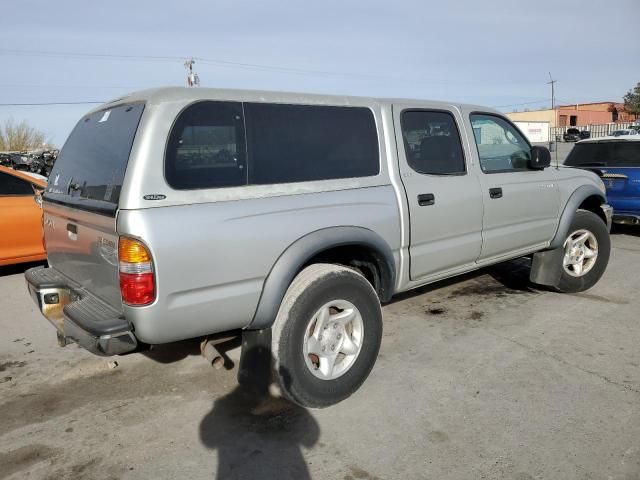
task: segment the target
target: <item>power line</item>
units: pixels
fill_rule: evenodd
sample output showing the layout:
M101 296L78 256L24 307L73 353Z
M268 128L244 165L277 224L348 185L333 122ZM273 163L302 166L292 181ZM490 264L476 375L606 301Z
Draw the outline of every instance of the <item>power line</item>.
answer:
M31 103L0 103L0 106L42 106L63 105L72 105L95 104L100 104L107 103L104 101L78 101L74 102L53 102Z
M87 53L60 51L26 50L4 49L0 48L0 55L35 56L40 56L56 58L67 58L79 60L89 60L93 59L102 60L146 61L153 62L174 62L197 61L201 64L227 68L244 69L297 75L316 76L327 76L353 78L374 79L380 81L389 81L399 84L424 87L428 85L448 85L452 83L451 79L406 76L396 77L371 73L356 73L321 70L256 63L242 62L200 57L147 55ZM540 103L545 100L527 102L509 105L497 106L493 108L499 108ZM476 83L476 79L466 81L456 78L453 83ZM523 83L528 82L511 81L504 84ZM56 105L60 102L51 102Z
M26 50L0 49L0 54L10 55L29 56L59 57L78 58L111 59L129 60L136 61L142 60L165 61L170 61L183 60L187 57L167 56L139 55L103 54L97 53L65 52L48 51L36 50Z
M0 88L35 88L58 89L77 89L81 88L100 89L120 89L118 90L126 89L133 90L146 88L150 88L149 86L135 85L137 86L117 85L85 84L80 85L78 84L66 84L62 85L58 84L31 84L27 83L13 84L5 84L0 84Z
M4 49L0 48L0 55L40 56L49 57L84 59L143 61L181 62L198 60L199 63L238 68L252 69L308 75L332 75L352 77L361 77L382 79L406 82L408 78L398 78L372 74L350 73L308 69L242 62L238 62L216 59L210 59L199 57L161 56L153 55L130 55L110 54L31 50L24 50ZM57 105L90 104L96 104L105 102L54 102L32 103L0 103L0 106ZM547 98L534 101L495 106L493 108L502 108L546 102ZM410 78L411 83L420 82L449 82L444 80L416 78ZM103 88L119 88L117 87L99 87Z
M199 61L199 63L229 67L309 75L327 75L361 77L369 78L388 79L394 78L380 75L357 73L350 73L310 69L244 62L238 62L219 59L186 56L182 57L178 56L131 55L88 53L33 50L24 50L0 49L0 54L7 55L30 56L38 56L60 58L111 60L144 61L149 61L172 62L179 61L183 62L190 59Z
M527 102L517 103L505 105L493 106L493 108L504 108L516 106L527 105L546 102L549 100L547 99L542 99L540 100L533 101Z
M28 50L21 50L0 48L0 55L31 56L37 56L59 58L108 60L167 62L184 62L191 59L197 61L201 64L232 68L236 68L304 75L315 75L364 78L383 80L392 80L396 82L417 84L426 82L449 85L452 79L416 77L396 77L371 73L343 72L284 66L269 64L242 62L211 58L186 56L131 55L116 54L86 53L62 51ZM470 80L462 83L476 83L476 80ZM523 83L521 82L506 82L510 83ZM455 80L460 83L459 79Z

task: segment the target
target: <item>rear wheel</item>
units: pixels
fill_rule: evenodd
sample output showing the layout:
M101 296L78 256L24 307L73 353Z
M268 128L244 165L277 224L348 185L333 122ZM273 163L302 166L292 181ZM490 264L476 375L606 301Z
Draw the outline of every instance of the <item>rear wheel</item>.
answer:
M563 245L564 253L562 257L562 272L557 287L559 291L568 293L584 291L592 287L602 276L608 263L610 252L610 238L605 224L595 213L584 210L578 210L575 216Z
M314 264L304 269L293 281L285 295L272 330L272 350L275 366L275 376L284 395L294 402L306 407L326 407L345 399L357 390L369 374L376 360L380 345L382 332L382 317L379 299L371 284L357 271L343 266L327 264Z

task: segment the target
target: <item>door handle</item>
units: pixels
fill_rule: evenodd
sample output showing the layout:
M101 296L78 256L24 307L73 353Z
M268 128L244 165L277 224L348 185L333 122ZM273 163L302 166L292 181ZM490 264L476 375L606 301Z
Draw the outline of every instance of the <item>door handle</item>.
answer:
M494 188L490 188L489 190L490 198L494 199L499 198L500 198L503 196L503 192L501 187L498 187Z
M422 194L418 195L418 204L421 206L427 206L434 205L435 201L435 197L433 193L430 193L426 194Z

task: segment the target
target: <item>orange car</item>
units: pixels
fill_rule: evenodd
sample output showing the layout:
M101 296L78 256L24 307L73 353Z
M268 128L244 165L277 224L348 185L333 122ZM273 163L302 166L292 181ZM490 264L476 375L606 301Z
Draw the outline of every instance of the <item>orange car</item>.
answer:
M18 263L45 260L46 256L43 240L42 211L40 207L36 202L35 194L43 191L47 183L45 177L39 178L27 173L13 170L6 167L0 166L0 266Z

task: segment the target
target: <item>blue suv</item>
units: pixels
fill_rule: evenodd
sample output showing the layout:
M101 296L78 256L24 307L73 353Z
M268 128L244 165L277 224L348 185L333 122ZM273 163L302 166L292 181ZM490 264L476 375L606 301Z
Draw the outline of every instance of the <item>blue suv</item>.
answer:
M607 196L608 202L614 209L613 221L620 223L640 224L640 137L630 136L632 137L606 137L581 141L576 144L565 161L563 165L592 170L601 177L607 190Z

